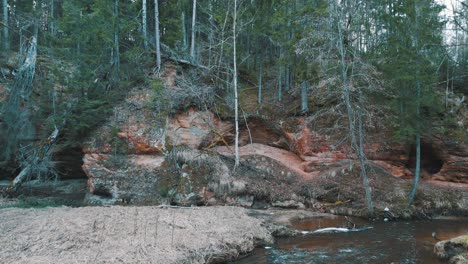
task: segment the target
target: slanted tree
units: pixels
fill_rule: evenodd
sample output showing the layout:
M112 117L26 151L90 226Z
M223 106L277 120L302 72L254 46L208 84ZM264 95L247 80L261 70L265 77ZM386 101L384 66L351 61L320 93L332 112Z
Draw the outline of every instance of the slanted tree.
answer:
M17 152L19 145L27 140L31 140L34 133L30 118L30 111L28 104L33 88L33 81L36 70L37 46L37 34L32 36L27 50L24 56L24 60L21 65L16 76L14 84L9 94L8 99L2 110L6 127L6 145L2 152L4 160L11 160Z

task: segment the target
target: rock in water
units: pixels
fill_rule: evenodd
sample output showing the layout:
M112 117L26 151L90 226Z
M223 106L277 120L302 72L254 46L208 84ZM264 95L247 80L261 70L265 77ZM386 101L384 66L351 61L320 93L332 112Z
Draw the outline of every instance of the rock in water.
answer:
M434 248L434 251L438 258L442 259L449 260L449 263L458 264L468 264L468 235L464 235L462 236L456 237L452 239L448 240L441 241L437 243Z

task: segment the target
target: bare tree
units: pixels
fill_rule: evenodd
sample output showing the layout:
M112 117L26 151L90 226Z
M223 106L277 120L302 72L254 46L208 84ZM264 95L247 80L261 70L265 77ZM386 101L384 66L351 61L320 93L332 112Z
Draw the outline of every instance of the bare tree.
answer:
M149 49L148 48L147 31L147 2L146 0L142 0L142 30L144 45L145 50Z
M360 164L360 173L369 215L373 215L374 211L368 174L368 163L364 149L365 139L364 130L366 118L370 119L382 106L373 107L367 95L374 93L381 92L382 87L377 77L378 73L376 69L362 60L352 36L357 36L361 26L352 19L358 20L360 15L362 15L360 1L352 0L342 0L344 1L330 3L327 17L311 21L317 29L299 42L296 48L296 53L320 67L320 82L315 89L326 89L327 102L333 102L327 114L346 124L345 130L350 142L352 153ZM306 87L302 86L302 110L306 110Z
M160 42L160 38L159 19L159 9L158 0L154 0L154 5L155 5L154 9L155 23L155 27L156 53L156 67L157 71L159 71L161 67L161 57Z
M309 112L308 105L308 86L307 81L303 81L303 82L301 86L301 113L305 113Z
M192 19L192 24L191 41L190 58L193 64L195 61L195 38L196 20L196 9L197 1L195 0L193 0Z
M188 40L186 24L186 17L185 12L183 9L181 16L181 20L183 43L183 51L185 57L188 47Z
M369 215L373 215L374 211L367 171L367 161L364 149L364 140L362 118L362 111L358 105L353 105L351 101L351 89L353 89L354 84L352 79L354 76L349 74L349 69L353 68L354 61L351 54L349 54L348 45L350 30L353 15L350 10L350 5L355 5L354 8L358 8L358 3L349 3L346 1L342 1L342 5L335 5L335 22L338 29L337 47L339 52L340 65L341 69L342 92L346 107L348 119L349 132L351 139L351 144L354 151L358 158L361 167L360 169L360 173L365 191ZM362 99L362 92L358 90L358 99ZM357 128L355 123L357 118Z
M4 48L5 50L9 50L9 29L8 24L9 26L8 20L9 22L8 15L9 12L8 7L8 2L7 0L3 0L3 22Z
M57 127L55 127L54 130L44 143L42 142L36 145L38 146L30 145L24 147L23 152L21 157L21 164L22 169L20 173L16 176L12 183L10 187L10 191L16 191L25 181L30 180L33 176L40 180L47 180L47 176L51 175L56 176L56 173L52 166L51 160L54 148L58 137L59 131Z
M24 57L24 60L17 73L14 84L8 97L8 100L3 108L4 119L7 130L5 135L7 143L2 152L4 160L10 160L22 141L31 136L31 126L29 118L29 113L27 108L22 109L21 105L28 101L33 89L33 81L36 67L37 47L37 39L34 35L29 44L29 46Z
M282 88L282 68L280 62L278 65L278 89L277 93L278 97L277 99L280 103L282 100L283 93Z
M257 101L259 109L262 103L262 84L263 68L263 64L262 60L259 64L258 82L258 96Z
M113 46L111 58L111 87L116 86L119 84L120 78L120 58L119 35L119 21L118 23L119 17L119 2L118 0L114 0L113 11L113 27L114 25L113 34Z
M234 86L235 120L235 133L236 131L235 138L235 165L238 166L240 158L239 157L239 139L238 108L238 91L237 78L238 78L237 74L236 49L236 37L237 31L236 33L237 15L237 0L234 0L233 21L233 82Z

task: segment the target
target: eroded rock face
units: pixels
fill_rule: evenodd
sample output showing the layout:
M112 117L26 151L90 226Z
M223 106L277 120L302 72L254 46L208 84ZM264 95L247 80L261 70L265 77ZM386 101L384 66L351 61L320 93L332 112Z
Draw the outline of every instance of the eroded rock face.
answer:
M241 124L240 143L241 164L234 169L234 135L233 122L221 120L211 112L192 109L164 120L154 114L147 106L152 101L149 89L136 89L130 92L125 102L114 109L114 114L84 146L85 154L83 168L89 179L88 183L90 192L114 201L147 202L156 203L165 202L183 205L201 205L234 204L246 206L313 207L319 210L330 210L328 203L364 209L363 191L355 157L347 143L338 144L329 136L320 134L307 124L304 117L292 118L291 125L287 122L272 123L258 117L247 120L248 126ZM412 146L388 141L382 136L366 145L366 150L374 175L370 181L377 208L385 208L390 203L404 203L410 183L398 178L412 178L411 166ZM467 182L466 146L443 141L425 142L424 151L437 153L423 162L424 169L433 172L427 177L444 181ZM424 194L430 196L421 207L437 210L447 214L451 210L464 210L468 205L460 203L465 196L454 191L450 202L439 201L437 197L447 197L449 189L437 190L425 189ZM440 170L436 172L431 169L431 160L441 161Z
M440 151L440 156L443 164L439 172L433 175L433 179L441 181L453 182L460 183L468 183L468 146L461 143L460 142L445 140L438 139L435 143L436 148Z
M88 186L90 193L113 201L126 202L147 202L154 201L161 197L159 186L159 180L161 176L166 170L162 167L165 157L144 155L136 155L116 156L105 154L85 154L84 160L83 169L88 176Z
M178 166L175 160L166 160L171 153L170 149L180 145L186 146L194 151L199 148L208 147L227 137L232 125L215 117L213 113L191 110L186 113L180 114L170 119L164 120L154 114L149 106L153 100L149 89L133 89L122 104L114 108L114 115L104 124L97 131L84 145L83 150L85 154L82 167L88 177L88 185L90 193L114 203L118 201L139 203L146 202L150 203L173 202L180 204L199 204L205 199L212 199L207 182L192 181L192 176L187 171L174 169ZM226 173L222 174L218 173L216 177L220 179L217 183L221 186L226 184ZM188 168L187 164L181 162L180 166L185 165L184 169ZM183 183L188 183L187 188L182 188ZM93 199L97 201L103 199Z
M211 112L207 111L197 111L191 108L188 112L176 115L176 116L170 119L167 130L167 137L168 141L167 144L175 146L182 145L188 146L195 149L210 147L212 147L217 144L223 144L222 140L229 140L233 137L232 133L233 125L229 122L222 121Z
M131 91L123 104L115 107L113 116L94 133L93 137L88 140L84 145L83 152L87 154L121 154L125 155L129 154L140 155L161 155L165 146L165 134L164 125L160 119L152 113L151 109L146 106L151 103L151 93L144 89L136 89Z

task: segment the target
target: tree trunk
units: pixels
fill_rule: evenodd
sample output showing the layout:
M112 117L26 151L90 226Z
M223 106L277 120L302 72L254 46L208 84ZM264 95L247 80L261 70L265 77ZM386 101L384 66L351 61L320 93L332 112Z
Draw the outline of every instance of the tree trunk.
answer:
M409 196L407 205L406 205L405 209L408 209L412 203L416 194L420 176L421 150L421 144L420 139L421 135L420 116L420 109L421 87L420 75L419 50L419 34L418 30L419 26L419 7L416 1L415 6L415 26L416 30L415 39L415 45L417 52L416 63L415 67L416 67L416 91L417 95L416 102L416 161L415 175L414 176L412 189Z
M54 18L55 8L55 1L53 0L51 0L50 7L50 17L49 26L51 35L54 36L56 35L55 16Z
M5 50L9 50L9 25L8 12L9 14L8 6L8 2L7 0L3 0L3 30L4 48Z
M208 52L208 68L212 67L211 66L212 56L212 52L214 40L214 29L215 23L213 17L213 10L212 3L213 2L209 1L209 32L208 39L209 43Z
M114 33L112 61L111 87L113 87L118 86L120 79L120 58L119 37L119 21L118 23L119 15L118 17L119 9L118 0L114 0L113 16L114 20Z
M251 38L249 30L248 30L244 33L247 34L246 41L246 56L245 63L247 67L248 70L252 69L251 68L250 62L251 46L251 42L250 38Z
M374 211L369 183L367 173L367 163L364 151L363 141L363 136L361 114L358 112L358 122L359 144L356 134L355 120L356 116L351 101L351 89L352 81L349 80L347 71L349 66L346 61L346 51L344 42L345 38L342 27L343 14L335 14L339 16L338 25L338 46L341 65L341 77L343 85L343 95L346 107L349 126L349 131L351 139L351 145L360 163L361 169L360 173L363 184L365 190L369 216L374 216Z
M305 80L302 84L301 95L301 113L304 113L302 114L309 112L308 105L308 86L306 81Z
M160 39L159 19L159 11L158 0L154 0L154 6L155 23L155 27L156 55L156 68L158 72L160 71L161 67L161 58Z
M44 168L49 168L49 163L44 166L43 162L49 162L52 155L53 151L59 132L56 126L52 134L48 138L44 144L39 144L39 148L34 150L32 156L28 157L28 163L15 178L12 183L10 189L12 191L16 191L21 185L23 183L28 180L33 176L39 175L44 172Z
M225 31L229 15L229 8L230 10L229 6L228 9L225 14L225 18L223 24L223 26L221 30L221 40L219 56L218 63L218 72L220 68L223 60L224 44L224 39ZM218 73L219 75L219 72Z
M359 107L357 111L358 119L358 124L359 146L359 160L361 165L361 169L360 173L363 184L365 191L366 198L368 209L369 207L369 215L373 217L374 213L371 191L371 190L368 178L367 171L367 161L366 156L364 150L364 135L362 117L362 112L360 108ZM359 92L360 99L360 103L363 103L361 96L361 93Z
M146 0L142 0L142 33L143 37L144 45L145 50L148 50L147 30L147 2Z
M418 132L416 135L416 164L415 173L413 181L413 186L410 194L408 200L407 204L405 208L406 209L410 208L409 207L412 203L416 194L418 184L420 176L421 150L420 135Z
M416 165L412 189L409 195L407 204L405 208L406 209L408 209L412 203L416 194L420 176L421 153L421 142L420 128L419 123L417 124L416 141ZM419 69L416 70L417 80L417 101L416 118L417 122L419 122L420 116L420 105L419 101L421 96L421 87L419 77ZM419 67L418 62L416 66L417 67Z
M197 1L195 0L193 0L192 18L192 22L191 41L190 58L192 62L195 62L195 37L196 19L196 9Z
M183 41L183 46L184 56L188 55L186 54L188 47L188 40L186 24L186 20L185 11L182 11L181 17ZM186 58L185 56L184 58Z
M236 133L235 138L235 166L237 167L239 164L240 159L239 154L239 136L238 113L238 96L237 77L237 73L236 50L236 38L237 8L237 0L234 0L233 29L233 78L234 88L235 110L235 129Z
M24 62L20 67L16 76L14 85L13 86L8 97L8 101L4 104L4 121L7 128L6 133L7 141L1 154L5 160L10 160L16 152L19 145L25 138L29 137L31 132L29 128L31 127L27 108L22 109L21 105L25 103L29 99L33 89L33 81L35 73L37 53L37 39L35 35L31 40L25 56Z
M259 109L262 103L262 82L263 68L263 64L260 60L259 68L258 85L258 101L257 99L258 105L258 107Z
M278 70L278 101L281 102L282 100L282 68L280 64L277 66L279 67Z

